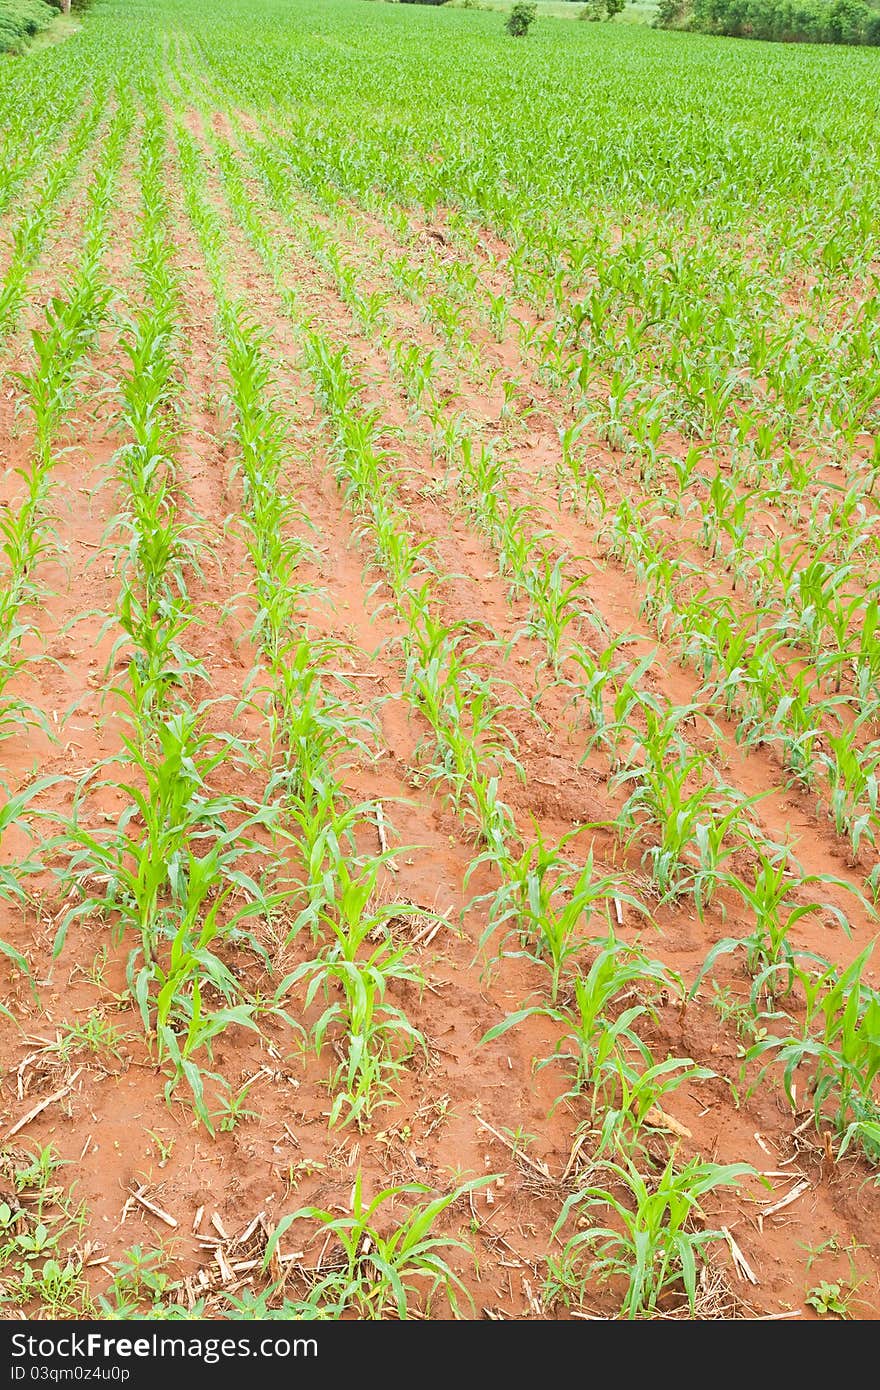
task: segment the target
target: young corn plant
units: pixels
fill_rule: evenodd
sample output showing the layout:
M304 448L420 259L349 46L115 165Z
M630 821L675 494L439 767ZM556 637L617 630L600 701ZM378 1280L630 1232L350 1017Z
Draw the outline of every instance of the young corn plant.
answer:
M580 831L572 831L555 844L547 845L536 825L534 840L526 846L518 860L507 855L499 864L503 881L488 901L488 922L479 947L484 951L499 931L503 933L495 945L492 960L523 956L549 972L550 1001L555 1004L564 980L583 952L585 943L595 936L595 921L597 917L611 929L613 914L619 920L623 905L643 913L644 908L625 888L620 876L597 873L592 848L582 866L571 861L563 851Z
M337 1319L347 1312L363 1319L382 1319L392 1315L405 1321L416 1308L429 1313L441 1295L454 1319L462 1316L462 1301L469 1308L473 1304L462 1281L448 1261L450 1251L469 1251L469 1247L457 1237L440 1234L436 1226L444 1212L464 1196L493 1180L491 1176L465 1182L448 1194L419 1203L414 1201L403 1220L389 1222L387 1212L400 1199L427 1195L430 1189L414 1184L384 1189L371 1199L364 1195L361 1169L355 1177L350 1213L341 1215L313 1207L302 1208L283 1217L276 1227L266 1250L266 1264L272 1259L284 1234L298 1222L317 1223L322 1234L340 1250L329 1274L321 1274L310 1289L307 1305L322 1310L322 1315Z
M825 901L800 902L797 897L804 888L823 883L845 886L831 875L805 875L786 851L779 852L758 849L758 863L751 882L742 879L738 874L725 872L724 883L737 893L754 924L752 932L745 938L724 938L716 943L708 954L691 992L691 998L719 958L736 951L744 951L746 968L753 977L760 978L770 1000L791 993L802 964L810 962L822 963L820 957L798 946L790 937L799 921L821 914L830 916L848 936L852 934L846 914L835 904Z
M205 708L182 708L152 725L152 738L137 731L121 740L131 767L139 773L144 786L113 780L105 785L117 787L130 801L114 827L102 836L79 824L78 807L82 786L66 834L72 851L64 876L81 899L65 913L56 935L55 953L61 950L71 923L95 912L113 915L120 935L130 927L139 937L138 953L150 965L161 942L174 932L175 905L185 900L189 887L193 847L216 850L219 880L236 883L259 898L255 881L238 866L246 855L266 855L267 847L252 837L251 831L272 825L276 815L270 807L250 804L243 799L212 794L206 780L213 770L235 753L247 757L245 744L228 736L218 744L204 727Z
M588 1124L599 1129L595 1152L597 1158L609 1152L634 1158L643 1150L645 1133L665 1130L669 1121L660 1104L683 1084L715 1078L717 1073L694 1063L690 1058L669 1057L659 1062L654 1061L647 1049L639 1048L632 1056L616 1045L597 1067L596 1095L601 1097L602 1107L598 1119L594 1112Z
M629 831L629 843L656 833L657 843L648 847L643 857L649 865L659 894L665 899L674 899L686 891L693 891L700 913L705 911L722 877L721 865L737 846L751 842L755 831L745 815L746 803L737 793L719 783L709 784L702 780L709 769L705 755L682 748L674 762L669 755L669 742L661 737L648 710L648 733L644 742L645 762L618 772L614 786L634 785L620 812L620 825Z
M485 1035L483 1042L493 1041L531 1016L545 1016L561 1026L562 1035L552 1055L538 1063L541 1068L558 1059L564 1064L572 1082L568 1096L575 1097L592 1089L594 1111L599 1107L601 1098L596 1088L602 1086L604 1066L613 1055L634 1053L650 1066L650 1054L632 1026L641 1018L653 1019L661 997L682 997L682 982L658 962L649 959L639 945L627 946L611 930L606 938L592 944L599 947L588 968L574 976L569 996L557 1006L533 1005L509 1015ZM639 1001L627 1007L622 1007L632 995Z
M659 1175L644 1177L630 1159L620 1163L604 1160L591 1171L607 1175L607 1186L589 1183L566 1199L553 1233L557 1237L571 1218L576 1218L579 1230L566 1242L560 1259L551 1259L546 1294L579 1304L591 1281L620 1283L625 1287L619 1314L628 1319L654 1316L683 1292L691 1315L695 1314L700 1264L709 1245L723 1236L722 1232L706 1228L703 1200L721 1187L734 1187L755 1171L745 1163L721 1165L694 1158L679 1167L673 1154ZM594 1216L606 1214L615 1218L615 1226L595 1224Z
M428 1048L422 1034L411 1024L404 1011L387 998L389 987L405 983L421 988L424 982L407 943L396 947L390 936L389 923L416 910L403 901L378 905L373 901L385 856L351 866L344 858L336 860L337 883L321 904L312 907L317 929L326 939L326 946L317 958L303 962L279 985L275 1000L280 1000L288 991L305 984L304 1009L308 1011L321 991L328 1004L309 1032L310 1043L319 1054L323 1049L332 1026L342 1026L346 1055L329 1082L335 1094L330 1117L330 1124L354 1122L363 1129L378 1107L391 1103L394 1081L415 1050Z
M762 1067L755 1085L760 1083L773 1061L783 1065L783 1083L790 1103L795 1106L795 1078L802 1067L806 1070L816 1126L821 1129L829 1121L842 1141L840 1153L856 1142L874 1165L880 1163L880 1146L877 1142L880 1116L876 1085L880 1070L880 994L862 978L873 951L873 942L844 970L828 969L808 994L808 1017L801 1037L766 1037L757 1042L746 1055L747 1063L770 1056Z

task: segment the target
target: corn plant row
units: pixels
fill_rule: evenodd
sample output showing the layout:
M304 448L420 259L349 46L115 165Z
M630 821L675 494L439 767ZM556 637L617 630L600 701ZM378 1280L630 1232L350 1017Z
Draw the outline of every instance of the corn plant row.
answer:
M4 86L3 105L0 114L4 130L4 161L0 168L0 215L4 214L35 171L42 167L49 150L55 151L59 139L64 131L68 130L76 112L83 103L82 74L79 81L59 72L54 75L54 81L47 80L35 101L32 87L28 92L28 100L24 101L14 82Z
M791 927L805 915L830 910L846 928L846 919L839 910L819 901L806 904L796 901L796 891L822 881L822 876L792 875L787 860L752 821L743 819L744 807L739 797L730 805L721 800L717 820L696 823L696 838L700 852L700 865L694 877L696 899L702 912L719 882L737 885L745 906L755 914L755 928L749 937L727 944L727 949L743 948L751 970L767 989L773 979L775 996L781 986L781 972L788 974L788 987L808 957L789 942ZM690 816L680 817L682 794L687 804L687 783L705 760L699 755L680 757L672 777L677 799L669 801L670 748L685 749L675 714L664 721L649 709L647 733L634 741L640 751L650 750L648 761L634 767L624 761L617 771L623 783L637 777L638 784L624 808L658 817L661 823L683 830L671 846L663 837L652 858L662 884L694 837L695 817L706 813L711 789L690 796ZM494 897L489 933L511 918L521 924L529 917L522 904L536 902L536 883L546 885L546 899L536 917L543 947L551 946L553 997L558 990L562 962L577 951L564 936L561 952L553 952L554 932L547 929L555 914L548 909L560 884L551 871L559 871L559 859L535 844L529 846L521 863L525 893L512 882L511 863L504 864L505 881ZM741 828L743 845L758 850L759 866L752 884L731 873L719 873L719 867L732 852L724 840L731 828ZM499 524L495 499L504 494L498 476L483 477L478 468L469 479L469 491ZM661 1070L662 1084L672 1088L696 1070L688 1059L676 1059L677 1066ZM611 1064L621 1081L621 1095L640 1094L631 1074L626 1081L624 1064L616 1053ZM515 555L521 526L514 523L507 532L503 526L495 541ZM584 910L583 894L574 893L572 916L575 921ZM642 1113L647 1113L663 1092L646 1084L645 1095L653 1098ZM519 931L519 945L529 955L528 932ZM601 883L598 895L613 893L615 883ZM558 569L555 573L555 596L564 591ZM525 1015L520 1013L499 1027L499 1031ZM483 467L491 460L484 449L480 459ZM527 585L533 588L539 582L531 572ZM582 877L590 878L592 861ZM645 1075L653 1074L653 1058ZM556 1013L557 1022L568 1016Z
M610 552L632 571L644 591L643 610L667 641L676 640L683 660L695 666L708 701L736 723L736 740L746 747L771 746L779 749L783 767L804 787L823 793L837 834L847 838L855 856L863 845L875 846L877 823L877 740L865 741L864 731L876 719L874 698L870 694L865 712L853 722L840 719L841 696L816 697L815 686L803 669L793 661L776 623L751 631L740 623L733 607L682 581L680 565L646 516L624 502L610 520L606 532ZM872 633L864 628L857 658L859 686L872 691L875 660Z
M52 547L53 525L50 508L51 475L55 464L54 444L72 402L80 369L90 349L107 304L108 292L100 274L106 234L106 219L131 122L131 111L121 107L108 131L106 145L89 191L81 260L68 297L59 296L50 301L45 313L45 328L32 331L33 369L17 373L17 380L33 422L34 438L27 464L20 472L25 492L17 506L5 508L1 521L5 567L0 605L0 738L8 737L22 717L46 724L34 707L6 693L10 683L30 660L22 648L27 638L39 635L35 621L25 616L28 608L36 609L40 595L38 563Z
M801 553L788 558L779 545L747 548L746 539L755 529L743 523L763 501L775 502L777 491L736 492L736 450L731 483L719 469L710 483L694 466L703 454L693 447L677 467L678 494L701 513L701 543L718 553L721 529L733 544L725 562L736 578L751 585L757 602L764 605L775 589L783 598L784 612L772 622L779 644L795 644L802 637L822 679L832 676L839 694L844 668L854 665L859 723L865 719L865 687L872 674L862 663L863 651L853 651L853 641L871 641L875 584L864 594L838 595L857 567L853 562L837 567L824 561L823 553L838 546L842 535L852 555L864 548L854 517L870 530L875 516L862 505L858 488L850 488L840 504L820 505L828 490L823 488L811 511L812 528L832 533L807 565ZM616 411L617 430L639 459L643 482L652 480L647 474L665 421L650 400L639 400ZM309 187L329 212L338 200L318 165L305 163L304 151L288 142L282 145L283 157L250 140L251 155L263 168L272 163L275 183L284 169L295 169L298 182ZM318 261L333 274L342 297L363 322L373 316L378 294L374 291L365 301L353 283L350 267L342 265L337 252L313 229L309 240ZM395 347L396 366L417 399L428 381L433 354L404 343ZM424 275L403 256L390 261L398 288L416 303L425 297ZM834 819L839 834L856 825L856 836L864 835L865 818L843 807L842 779L832 768ZM594 411L560 434L564 452L570 459L574 443L591 419L599 423ZM461 329L454 305L447 299L440 322ZM873 787L874 745L867 751L868 772L860 779ZM855 735L844 727L837 736L845 741L847 762ZM762 425L761 456L766 461L772 440ZM833 709L836 715L847 702L842 698ZM432 304L441 302L441 296L428 296ZM825 645L829 635L834 644L830 652ZM754 464L754 449L745 451ZM382 316L381 303L374 314ZM694 483L701 485L694 497Z
M376 903L381 870L388 856L357 853L357 830L373 820L370 805L352 804L337 778L352 759L368 755L374 731L368 719L353 713L331 688L327 664L335 648L310 636L300 609L311 588L296 576L306 552L300 539L287 529L298 510L280 486L286 451L284 419L269 389L269 368L260 337L239 305L228 299L224 227L204 196L204 175L196 145L179 126L176 135L188 212L199 237L214 292L225 351L244 488L243 526L255 575L257 611L252 633L267 667L251 678L264 702L275 764L269 786L280 798L305 873L292 887L298 910L289 929L288 942L306 927L317 952L276 985L276 1008L292 990L301 994L306 1012L320 995L327 1005L308 1031L308 1043L320 1054L340 1027L345 1040L344 1059L329 1080L334 1096L329 1121L366 1125L378 1106L389 1104L396 1079L416 1049L425 1051L425 1040L388 993L402 983L424 983L408 942L394 943L389 924L413 910L409 903Z
M369 757L376 730L331 687L327 669L335 646L308 633L301 609L312 587L301 582L297 573L307 553L299 536L288 533L294 505L283 491L282 469L285 459L283 416L269 393L269 367L260 338L236 306L223 305L227 362L244 483L245 526L256 583L257 614L253 634L263 654L267 671L254 679L262 690L275 764L272 784L281 791L304 871L296 887L300 907L288 931L288 943L306 929L318 951L278 984L274 998L280 1001L291 989L303 993L306 1010L320 993L327 1006L310 1030L310 1043L320 1055L338 1026L345 1036L344 1060L330 1080L335 1094L329 1121L366 1125L378 1107L389 1103L395 1080L416 1048L424 1050L426 1041L388 994L400 982L424 984L410 945L394 943L388 929L392 920L408 912L405 903L374 904L385 855L358 855L358 830L372 829L372 806L352 804L338 779L352 761ZM343 679L343 694L354 693Z
M872 640L877 582L861 579L859 555L865 552L865 537L872 534L876 509L864 506L864 493L852 486L840 501L822 485L811 507L808 556L799 547L790 556L777 538L774 545L748 542L756 533L753 516L765 506L770 513L779 498L778 485L739 491L743 454L753 472L756 457L754 449L743 448L744 432L739 430L729 472L707 477L699 469L704 450L692 447L676 465L678 502L699 513L701 544L717 558L722 555L722 541L730 541L730 549L723 552L725 568L733 573L733 584L749 587L764 611L771 597L779 596L784 611L773 619L781 641L804 648L817 668L817 680L832 679L839 694L844 673L852 664L856 687L852 700L864 717L866 692L874 672L862 666L863 651L853 648L854 639ZM630 402L625 414L618 410L622 443L639 461L640 481L646 486L655 482L651 465L657 458L657 443L665 422L650 403ZM426 295L425 275L404 256L389 259L397 287L416 304L426 300L438 309L434 316L454 338L463 331L452 297ZM364 300L335 248L312 231L311 243L319 262L332 273L340 294L369 330ZM323 207L332 214L335 201L323 189L320 172L308 179L302 151L284 143L283 157L249 141L250 154L263 166L273 165L276 186L284 168L296 170L297 181L317 184ZM394 347L397 369L406 382L415 384L414 398L424 393L430 375L432 355L405 343ZM600 421L588 414L560 431L564 466L576 467L572 453L586 426ZM761 462L767 465L772 439L761 439ZM841 544L847 549L839 564L824 559L827 553L836 559ZM465 287L471 288L477 276L472 267ZM804 488L784 494L802 500ZM434 265L444 266L434 252Z
M506 259L505 272L512 280L514 293L524 293L542 312L549 303L557 318L539 330L547 361L565 362L566 348L578 348L583 384L607 367L627 380L625 403L647 390L655 400L654 414L672 411L684 428L713 436L724 426L732 402L740 400L739 430L748 430L755 416L766 413L765 391L770 391L770 409L779 401L780 427L790 438L794 417L805 403L814 404L819 425L831 421L846 448L865 423L876 395L875 318L862 319L854 335L844 335L837 323L826 333L803 335L783 319L775 337L768 336L766 321L777 309L778 291L753 263L731 267L724 248L703 236L683 264L671 247L681 238L681 225L673 223L665 243L656 224L639 224L612 254L619 221L602 208L586 235L558 227L530 228ZM297 169L297 176L326 206L338 199L340 189L380 215L399 237L407 237L407 208L388 202L381 185L324 136L318 149L297 123L296 134L284 142L285 159ZM448 220L459 250L473 248L480 232L458 213L453 202ZM487 317L502 325L508 316L507 295L482 291ZM472 263L455 276L465 294L477 288L482 278ZM657 367L667 383L665 394L657 398ZM641 352L649 368L640 377L636 357ZM746 380L743 370L744 342L752 377ZM587 352L579 343L585 332L591 340ZM841 344L848 346L841 379ZM571 367L558 373L560 382L571 375Z
M239 306L223 305L227 362L244 483L246 535L256 580L257 615L253 633L267 663L265 673L255 672L254 683L263 694L274 759L273 784L281 792L305 873L295 886L300 908L289 927L288 944L305 929L320 950L277 986L275 998L280 1001L290 989L305 990L305 1008L321 992L328 1006L311 1030L310 1041L318 1053L324 1049L330 1024L341 1024L345 1038L345 1060L331 1080L335 1096L329 1120L366 1124L378 1105L387 1103L396 1077L416 1046L425 1048L421 1035L386 997L389 987L404 980L422 985L408 945L394 946L386 926L409 909L393 901L377 908L373 901L385 856L357 854L358 829L372 828L372 806L352 804L338 779L353 760L368 757L375 729L331 688L326 666L335 652L331 643L313 638L303 624L302 603L312 589L296 575L306 554L300 537L286 533L295 507L283 492L281 472L285 459L283 417L269 393L269 367L259 336L242 317Z
M466 824L488 843L500 849L514 827L509 809L499 800L499 777L505 766L521 777L497 704L483 678L472 668L479 644L468 645L465 631L446 628L430 607L439 581L428 550L412 541L404 513L397 502L396 469L378 442L379 418L360 404L360 389L348 369L345 351L337 348L322 334L312 329L305 341L306 363L334 432L337 479L351 508L364 514L375 555L389 582L394 608L411 634L402 640L407 667L403 693L428 720L436 740L425 770L427 784L442 786ZM228 155L220 158L220 170L231 206L273 276L282 274L278 258L267 250L271 240L253 206L237 165ZM289 315L297 314L294 297L288 291L283 302Z
M127 964L128 982L149 1035L156 1038L157 1060L171 1071L165 1094L170 1098L181 1080L188 1084L198 1118L212 1129L200 1053L210 1056L212 1039L231 1023L254 1028L251 1005L239 1003L240 983L215 950L222 940L257 949L252 937L237 925L266 906L260 887L238 866L242 856L260 850L250 832L268 817L240 799L211 794L209 776L221 762L241 751L233 738L212 736L205 725L206 704L192 704L188 690L205 673L186 645L194 617L186 583L194 552L177 512L173 450L180 383L177 356L179 289L165 193L165 124L156 106L147 112L141 150L142 209L136 257L146 296L143 306L125 327L122 344L130 365L120 388L120 421L128 439L117 455L117 474L125 505L114 526L118 540L120 594L111 627L122 628L110 654L108 671L125 655L125 680L110 691L123 707L122 747L137 780L120 782L118 772L106 783L96 780L105 766L118 763L118 752L89 772L78 788L73 819L66 829L70 855L65 875L79 898L62 919L55 945L58 953L73 922L98 912L110 919L117 937L135 933ZM105 784L122 792L128 804L106 834L87 828L79 814L82 801ZM210 1008L202 992L207 984L219 993L221 1006ZM234 892L245 898L245 906L221 911ZM219 1092L227 1085L221 1076L207 1073Z
M99 93L101 99L86 109L74 127L60 156L52 160L17 221L12 236L11 256L0 289L0 341L7 337L17 323L30 275L52 226L61 209L85 156L105 116L103 93ZM120 111L126 111L126 106L121 91L116 93Z
M476 863L491 860L502 876L502 886L492 897L489 926L483 943L512 920L519 925L504 932L501 953L513 938L518 939L521 953L549 969L552 1000L556 1000L563 974L583 950L584 934L594 913L602 907L607 920L610 903L616 898L618 912L623 901L638 907L613 876L597 877L591 855L586 866L577 866L567 858L563 846L547 846L540 839L526 847L521 856L514 856L496 830L487 834L483 828L487 849ZM362 499L369 498L375 524L381 525L385 517L377 513L375 497L387 495L388 479L380 494L372 480L354 467L356 433L347 406L354 391L341 354L336 354L314 333L308 348L310 369L337 430L338 444L347 463L346 478ZM422 708L437 731L442 715L432 691ZM226 165L227 189L241 197L243 192ZM432 673L427 661L419 677L423 691ZM683 1063L676 1076L692 1075L688 1063ZM617 946L612 931L607 946L609 953Z
M654 698L639 697L637 683L614 693L616 719L609 724L603 692L610 674L603 656L601 669L589 649L579 642L574 654L579 671L592 683L592 704L601 740L611 754L619 784L630 792L624 808L622 825L634 839L654 819L662 829L660 844L651 852L650 860L659 891L665 895L681 892L687 880L701 912L707 907L720 880L721 866L740 846L754 849L756 840L763 841L763 854L771 860L779 851L766 840L738 796L714 775L706 786L693 786L708 769L705 757L690 750L678 727L693 715L692 709L663 714ZM446 417L442 447L461 444L466 495L508 572L531 603L530 631L547 644L549 663L557 677L560 673L562 637L569 625L585 616L606 637L600 615L580 608L575 586L564 581L561 558L554 561L539 542L543 559L536 561L525 509L507 505L501 466L486 445L475 451L471 437L458 438L459 419ZM308 241L320 264L331 274L341 266L329 235L313 226ZM349 266L339 292L356 306L365 305ZM281 206L284 171L264 161L262 166ZM228 147L219 151L227 183L236 176ZM647 728L636 737L632 722L635 710L647 718ZM386 333L382 343L391 350L405 347ZM698 864L692 868L689 862L693 844L697 844ZM625 760L619 752L624 743L631 752ZM300 209L292 215L300 226ZM360 319L365 333L371 326ZM320 254L329 242L331 251ZM679 756L671 763L673 749Z
M649 1011L647 1006L628 1011L621 1025L609 1028L608 1010L624 990L662 978L666 989L672 982L659 965L648 961L640 949L623 946L610 928L587 978L575 970L575 1012L555 1006L561 982L583 955L585 934L594 914L614 901L639 907L614 876L596 877L592 855L585 866L576 865L565 855L565 846L548 846L539 838L516 857L494 833L486 837L487 849L477 862L489 859L502 875L502 886L491 898L488 927L482 945L501 929L500 953L525 955L550 971L551 1007L530 1009L512 1016L485 1039L489 1041L532 1012L545 1012L567 1029L553 1060L569 1061L573 1068L573 1096L592 1089L591 1125L597 1113L604 1112L598 1152L638 1151L647 1114L658 1102L684 1081L712 1075L684 1058L657 1064L632 1027L636 1018ZM353 468L352 422L346 403L353 390L343 360L313 333L308 350L310 370L338 432L337 438L347 464L346 475L362 497L377 496L374 484L367 491L363 474ZM441 720L432 715L435 705L430 702L423 710L436 729ZM629 968L608 969L617 959L626 959ZM514 939L520 949L509 951ZM389 479L379 495L386 495Z
M34 425L34 436L27 462L20 472L25 491L17 506L4 508L0 529L4 565L0 590L0 742L36 724L50 739L56 737L41 708L14 692L15 680L42 656L26 650L32 641L40 642L39 609L44 595L39 576L40 563L54 550L55 531L51 511L52 472L56 464L55 443L74 400L75 387L106 311L109 293L101 271L107 235L107 219L133 116L129 108L121 105L109 126L105 146L90 185L79 266L66 297L55 297L46 308L44 328L31 333L34 369L16 374ZM42 777L14 796L2 785L6 798L0 812L0 835L15 825L33 838L34 832L26 813L33 799L58 779ZM0 861L0 899L26 904L25 879L43 867L39 859L27 858L9 866ZM0 950L15 961L25 978L31 978L27 959L2 940Z
M704 451L692 447L675 467L679 499L700 513L700 542L718 558L722 537L731 539L724 565L740 583L748 586L764 610L774 594L782 599L783 612L772 621L780 643L804 646L817 669L817 680L832 679L839 695L844 672L852 665L856 688L852 696L862 723L866 716L865 701L874 673L864 665L865 651L852 645L873 640L876 581L853 593L851 584L859 579L858 553L865 550L863 529L872 532L875 510L865 508L859 489L851 487L838 503L824 486L812 506L810 541L826 537L805 559L801 549L789 556L776 538L775 545L748 545L749 536L755 536L754 514L765 502L770 509L779 496L777 487L737 491L739 460L743 453L754 469L755 452L740 446L734 450L730 479L719 469L710 480L698 468ZM329 214L339 199L324 181L320 167L304 163L304 151L288 142L280 145L279 152L251 139L247 142L251 155L275 186L294 169L298 183L309 187ZM626 412L617 411L621 439L639 459L641 482L651 484L650 462L657 459L657 443L664 426L662 415L649 403L630 402ZM385 317L377 292L362 296L335 248L312 227L309 243L320 264L332 274L342 297L369 333L373 320ZM426 300L443 309L433 316L455 336L463 330L451 298L427 294L423 273L403 256L389 260L397 287L416 304ZM430 378L433 354L406 343L394 345L395 364L415 401L424 395ZM560 430L564 467L576 468L572 451L592 416L583 414L573 426ZM844 543L849 557L843 564L831 564L823 557ZM761 461L767 463L773 439L761 436ZM463 289L472 288L477 275L472 268ZM789 494L802 499L803 487Z
M626 803L627 822L634 836L644 827L644 817L657 817L666 831L651 859L661 892L667 893L681 887L696 826L700 861L697 871L687 870L701 912L713 894L722 863L733 853L727 836L751 847L760 834L752 819L745 817L741 797L726 798L716 776L708 787L692 789L695 772L704 772L706 759L687 750L676 725L692 713L682 711L675 717L657 718L656 701L650 701L650 739L658 735L657 756L647 766L629 763L616 769L622 785L638 780ZM484 448L479 457L479 467L472 463L468 492L486 512L483 521L496 531L492 540L533 602L532 625L550 645L550 659L558 668L560 635L577 614L570 587L564 584L560 564L533 565L522 511L508 512L499 532L499 469ZM627 708L619 709L616 724L617 734L633 744L631 723L633 696L629 693ZM595 679L606 681L608 672L599 673L593 656L579 645L580 665ZM669 768L670 747L679 749L678 767ZM469 462L475 457L469 440L465 441L464 458ZM605 737L608 731L601 696L598 702ZM649 740L635 739L636 750L654 746ZM223 165L228 180L233 176L227 151ZM779 851L764 839L764 852L771 857ZM311 242L318 240L317 230L313 230ZM711 812L709 826L703 819Z

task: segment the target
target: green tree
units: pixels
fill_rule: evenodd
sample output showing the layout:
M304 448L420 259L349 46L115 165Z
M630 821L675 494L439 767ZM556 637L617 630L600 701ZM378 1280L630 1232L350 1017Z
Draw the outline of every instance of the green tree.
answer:
M852 44L860 42L867 26L869 15L868 6L860 0L834 0L829 13L829 29L832 40L839 43Z
M512 36L518 37L526 35L537 16L537 7L535 3L527 3L527 0L519 0L512 9L505 26L508 33Z

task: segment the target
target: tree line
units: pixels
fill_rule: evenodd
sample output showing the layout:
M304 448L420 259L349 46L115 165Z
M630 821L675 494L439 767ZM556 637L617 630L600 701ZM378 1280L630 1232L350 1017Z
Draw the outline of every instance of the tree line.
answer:
M802 42L880 45L880 11L861 0L660 0L657 22L658 27L687 29L705 33L787 42Z

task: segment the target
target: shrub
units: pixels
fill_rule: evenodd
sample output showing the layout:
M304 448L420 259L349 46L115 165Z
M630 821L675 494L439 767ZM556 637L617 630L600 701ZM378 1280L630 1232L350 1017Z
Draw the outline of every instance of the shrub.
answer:
M56 11L42 0L0 0L0 52L20 52L25 46L28 39L48 26L56 16Z
M578 19L593 22L612 19L625 8L626 0L588 0L588 3L584 4L578 15Z
M514 5L504 27L509 34L516 37L525 36L536 19L537 15L537 8L535 3L529 3L525 0L520 0Z

